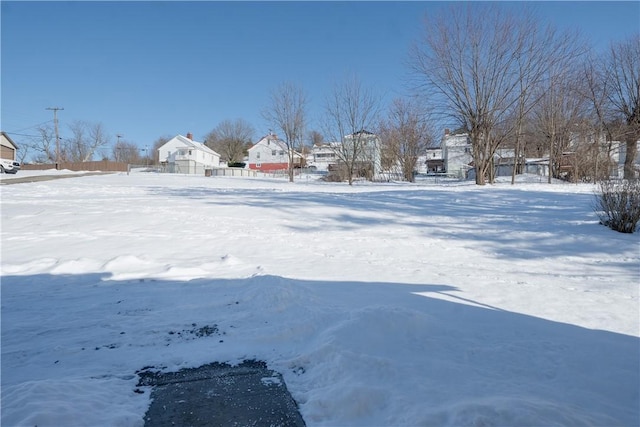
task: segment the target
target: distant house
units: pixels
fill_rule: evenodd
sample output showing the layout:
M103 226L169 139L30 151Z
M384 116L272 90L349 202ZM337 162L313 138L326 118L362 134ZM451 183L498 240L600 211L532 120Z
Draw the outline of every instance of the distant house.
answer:
M620 178L624 177L624 166L626 158L627 147L626 143L617 141L613 141L612 144L614 151L612 154L612 158L617 164L617 168L613 172L613 176ZM636 177L640 177L640 149L636 149L636 157L634 162L635 166L636 173ZM640 148L640 141L636 141L636 145Z
M173 138L158 148L159 163L165 167L168 172L177 173L204 175L205 170L220 167L220 155L202 143L194 141L191 133L187 133L187 136L178 135Z
M310 155L307 157L309 166L314 166L320 171L327 171L330 164L336 164L338 160L335 149L336 143L327 143L323 144L317 144L312 147Z
M0 132L1 145L0 146L0 158L8 160L16 160L16 152L18 147L8 135L4 132Z
M468 178L468 171L473 168L470 165L473 160L471 139L467 133L450 134L449 129L445 129L445 134L441 142L442 155L444 162L444 168L447 174L463 178Z
M374 178L382 174L381 149L382 147L380 138L375 134L364 129L349 135L345 135L343 143L344 147L344 153L348 153L352 150L353 144L359 144L360 146L358 161L363 163L370 164Z
M278 138L276 134L270 133L263 137L248 150L248 165L249 169L267 172L289 170L289 150L286 143ZM304 162L303 157L300 153L293 151L294 167L300 167Z
M420 169L417 171L421 173L436 174L444 173L446 172L444 164L443 151L441 148L427 148L425 157L420 156L419 164L427 170L424 172Z

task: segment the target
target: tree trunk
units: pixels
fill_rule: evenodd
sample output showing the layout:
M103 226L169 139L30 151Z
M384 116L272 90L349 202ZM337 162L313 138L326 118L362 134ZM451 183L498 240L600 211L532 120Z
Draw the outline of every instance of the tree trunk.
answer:
M632 134L633 135L628 136L626 142L626 153L624 165L624 179L635 179L635 160L637 153L637 140L636 135Z
M476 174L475 181L477 185L485 185L486 183L485 176L486 168L484 164L480 164L478 161L475 165L475 172Z

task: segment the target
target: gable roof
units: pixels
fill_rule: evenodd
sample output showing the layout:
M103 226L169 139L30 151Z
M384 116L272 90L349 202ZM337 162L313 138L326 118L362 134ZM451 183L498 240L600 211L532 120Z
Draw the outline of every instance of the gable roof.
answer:
M181 143L187 148L191 148L203 151L209 154L212 154L219 157L221 156L216 152L207 146L203 143L192 140L182 135L178 135L172 139L177 139Z
M286 143L278 138L277 135L269 134L264 136L249 149L250 151L259 145L270 145L272 142L278 149L286 151L288 150Z
M247 151L251 151L261 145L270 147L270 144L273 143L277 149L287 152L290 150L287 146L286 142L282 140L278 139L277 135L273 134L268 134L262 138L251 147ZM294 149L291 149L294 157L303 157L303 155Z
M7 142L8 141L17 151L18 147L17 144L10 138L6 132L2 131L1 134Z

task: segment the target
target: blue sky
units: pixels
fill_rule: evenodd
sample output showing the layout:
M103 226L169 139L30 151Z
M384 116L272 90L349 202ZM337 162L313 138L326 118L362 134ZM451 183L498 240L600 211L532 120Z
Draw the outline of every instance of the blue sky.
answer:
M262 119L261 111L268 106L269 92L284 81L296 82L304 87L310 98L310 129L318 130L325 97L334 84L348 73L356 73L365 84L374 87L386 101L406 93L407 68L404 64L410 44L420 35L423 15L437 13L451 4L443 2L28 2L1 1L1 127L19 145L35 133L34 126L52 120L53 114L46 107L64 107L59 113L61 138L69 134L68 125L76 119L102 123L111 135L122 134L124 139L141 147L150 146L159 136L192 133L199 141L222 120L243 118L254 126L256 138L266 134L270 126ZM640 31L640 2L536 2L533 6L542 20L564 29L579 29L598 48L605 48L611 41L620 40ZM509 6L520 7L526 3L516 3Z

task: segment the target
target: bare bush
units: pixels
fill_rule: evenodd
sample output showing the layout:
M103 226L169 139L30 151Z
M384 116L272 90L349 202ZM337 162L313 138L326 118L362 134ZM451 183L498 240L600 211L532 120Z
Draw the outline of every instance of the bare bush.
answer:
M601 181L599 185L600 192L596 196L596 201L595 210L600 219L600 223L607 226L613 230L625 233L634 233L640 220L640 180L608 180L606 181Z

